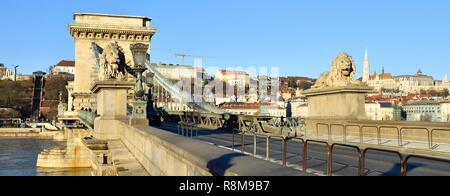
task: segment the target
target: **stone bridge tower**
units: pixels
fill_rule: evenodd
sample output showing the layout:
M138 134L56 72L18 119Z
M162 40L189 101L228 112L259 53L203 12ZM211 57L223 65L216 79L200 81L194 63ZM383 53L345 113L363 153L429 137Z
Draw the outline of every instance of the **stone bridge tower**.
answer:
M95 98L91 91L92 84L98 80L97 68L95 62L93 53L91 47L93 42L101 48L103 48L112 42L117 42L124 50L126 63L129 64L133 62L129 44L141 43L150 45L151 39L156 32L156 29L150 26L151 18L142 16L113 15L109 14L85 13L74 13L74 23L69 25L69 31L75 42L75 77L73 93L74 98L73 103L75 111L83 109L95 109Z

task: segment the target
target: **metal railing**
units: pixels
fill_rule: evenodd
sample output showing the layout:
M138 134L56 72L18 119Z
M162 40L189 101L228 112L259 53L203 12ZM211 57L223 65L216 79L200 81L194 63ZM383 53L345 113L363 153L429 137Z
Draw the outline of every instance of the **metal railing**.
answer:
M337 146L349 148L352 148L356 150L358 154L359 163L359 167L358 171L359 176L364 176L364 159L362 155L363 155L361 149L357 146L352 145L335 143L331 145L329 151L328 156L328 173L329 171L328 175L332 176L333 174L333 156L334 148Z
M405 137L408 130L413 130L417 131L421 130L426 133L426 142L428 150L435 150L438 144L435 144L434 139L434 133L439 131L450 132L450 128L448 129L443 128L437 129L430 129L423 127L404 126L404 127L384 125L356 125L350 124L348 125L336 123L329 123L331 124L323 123L316 123L315 127L316 129L316 138L320 138L320 126L325 127L327 132L328 141L334 141L332 135L333 137L333 127L343 127L343 138L344 144L348 142L348 127L354 127L358 128L359 132L359 143L363 144L364 142L365 129L371 128L375 129L376 133L375 139L376 139L378 145L383 145L383 138L382 129L393 129L396 133L396 138L398 142L398 147L403 147L407 145L405 142Z
M425 130L427 134L428 146L429 149L432 149L431 143L432 143L431 139L431 135L429 130L428 128L420 127L402 127L400 130L400 140L399 142L400 146L404 146L405 144L403 142L403 134L405 130L412 130L410 129L419 130Z
M400 152L389 150L374 148L367 148L363 150L362 154L360 154L361 160L359 167L361 177L362 176L364 176L366 174L364 173L366 160L367 152L372 151L388 153L398 155L400 159L400 165L403 165L403 155ZM400 175L404 174L403 173L403 166L400 169Z
M333 174L333 156L335 156L335 148L340 147L354 149L357 153L356 157L358 160L358 176L366 176L366 169L367 154L371 152L381 152L393 154L399 157L400 172L399 176L406 176L407 174L408 161L412 158L417 158L434 161L446 163L450 164L450 160L418 155L404 155L397 151L370 147L368 148L362 148L358 146L344 143L339 143L331 141L317 140L309 139L302 137L287 137L264 134L241 132L237 129L233 129L232 149L236 151L236 134L241 135L241 142L240 151L257 157L258 140L257 139L261 137L265 138L265 159L270 160L271 145L274 138L281 139L281 165L287 166L288 143L291 141L296 141L300 143L302 148L301 161L302 159L301 166L303 172L308 172L308 151L310 144L320 144L324 146L326 150L326 171L325 175L332 176ZM245 151L246 142L245 137L252 136L253 138L253 152L252 154ZM388 126L379 126L385 128L391 128Z
M430 145L432 150L436 149L438 145L439 144L435 144L433 141L435 140L433 140L434 136L433 136L435 132L440 131L448 132L450 130L448 129L432 129L430 133Z
M232 129L232 141L231 148L234 150L238 150L243 153L247 154L270 161L274 140L281 141L281 160L271 160L274 161L281 161L280 165L287 166L288 163L289 142L294 141L299 143L298 149L300 150L301 154L299 155L301 160L300 166L302 171L308 172L308 156L311 143L312 144L324 145L326 156L326 171L324 174L328 176L333 176L334 155L336 157L336 147L354 149L356 153L356 159L358 160L357 169L357 176L366 176L366 171L370 169L366 168L367 154L373 152L381 152L396 155L399 161L400 169L399 176L407 176L408 164L411 158L416 158L450 164L450 160L418 155L405 155L395 150L390 150L373 147L368 147L364 148L359 146L346 143L341 143L330 140L311 139L303 137L288 137L255 132L246 131L245 127L240 127L243 129ZM178 134L188 137L193 137L195 132L198 137L198 130L195 123L180 122L178 125ZM378 143L381 143L381 129L392 129L399 134L403 133L401 129L391 126L384 125L380 126L374 126L377 130L377 137ZM265 147L265 153L261 156L258 155L258 144L262 144L260 138L264 138ZM362 134L362 127L369 127L371 126L348 125L344 125L344 134L347 134L347 127L357 127ZM429 131L430 145L433 145L432 141L432 132L441 131L441 129L434 129ZM250 145L253 146L253 152L246 152L246 146ZM328 125L322 124L330 128L329 134L331 131L332 133L331 126L341 126L338 124ZM236 135L239 135L240 145L239 149L237 149L237 139ZM417 129L417 127L405 127L405 129ZM253 137L252 142L248 141L247 137ZM399 138L399 142L402 142L403 138Z
M194 134L194 131L197 133L194 135L198 136L198 128L196 128L195 123L178 122L177 129L178 135L182 135L181 136L193 138Z

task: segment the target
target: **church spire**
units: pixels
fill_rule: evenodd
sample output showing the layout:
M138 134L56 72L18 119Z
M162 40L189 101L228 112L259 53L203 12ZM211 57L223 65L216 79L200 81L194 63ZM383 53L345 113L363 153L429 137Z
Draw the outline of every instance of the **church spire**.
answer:
M369 59L368 50L366 47L365 52L363 67L363 82L368 82L370 77L370 68Z

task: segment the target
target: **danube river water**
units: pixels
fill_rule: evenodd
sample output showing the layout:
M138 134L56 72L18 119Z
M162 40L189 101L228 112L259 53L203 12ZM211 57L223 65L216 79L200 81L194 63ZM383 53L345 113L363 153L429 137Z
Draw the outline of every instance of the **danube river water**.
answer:
M0 139L0 176L91 176L90 169L45 169L37 168L36 165L38 154L44 150L44 149L53 147L62 144L52 141L54 140L32 139Z

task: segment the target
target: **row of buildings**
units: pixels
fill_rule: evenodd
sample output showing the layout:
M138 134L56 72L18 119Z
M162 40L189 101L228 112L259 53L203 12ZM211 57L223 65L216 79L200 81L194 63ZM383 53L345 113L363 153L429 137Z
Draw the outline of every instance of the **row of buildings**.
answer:
M17 67L19 66L13 66L12 69L8 69L4 64L0 63L0 80L20 81L24 81L33 79L33 75L22 74L18 74L17 71Z
M260 76L252 77L248 72L233 70L219 70L215 73L211 75L206 72L204 68L187 65L157 63L152 65L165 77L175 83L183 80L190 79L203 80L200 82L217 80L222 81L224 85L231 87L232 92L226 92L219 94L218 90L214 91L213 99L205 99L205 101L214 104L231 113L253 115L262 111L259 102L269 103L264 106L264 111L272 116L299 116L303 117L308 115L308 110L307 101L303 96L303 89L310 87L314 83L314 79L303 77L276 77ZM369 120L379 120L442 121L449 122L449 103L445 102L431 101L423 101L413 100L409 102L405 100L395 100L393 98L376 102L371 100L366 103L366 114ZM379 90L384 89L397 89L401 91L398 95L406 95L430 89L441 90L446 89L449 84L447 77L440 81L434 80L433 77L425 75L420 71L415 75L408 75L394 76L383 69L381 73L368 74L370 70L369 60L367 51L366 51L364 63L364 72L362 80ZM52 67L52 74L75 74L75 61L64 60ZM176 102L164 88L156 86L155 88L156 100L161 103L170 102L174 103Z
M256 103L262 101L275 103L279 101L288 101L302 96L303 89L310 87L313 83L313 79L305 77L272 77L263 75L255 76L251 76L248 72L237 70L219 70L212 74L206 72L204 68L187 65L157 63L152 65L165 77L175 83L184 80L204 80L205 83L210 84L216 82L213 96L214 99L205 101L219 105L226 103ZM167 97L167 92L157 87L157 91L158 97Z
M272 116L285 116L304 117L308 115L308 107L306 98L302 94L306 84L312 85L315 80L304 77L285 77L273 78L266 76L262 76L252 77L247 73L243 71L227 70L220 70L213 76L206 76L206 78L213 78L220 81L230 86L245 90L245 94L238 95L233 93L222 96L215 95L215 100L210 102L229 112L236 114L254 115L263 110ZM373 100L369 98L366 104L366 116L371 120L398 120L446 122L450 121L449 103L444 101L433 101L432 96L425 101L421 101L424 97L416 97L410 99L402 96L408 96L409 93L399 93L398 96L392 96L388 98L380 100ZM443 85L447 85L448 80L444 80L440 83L436 81L431 77L418 72L416 76L399 76L395 77L383 70L381 74L369 75L367 82L372 86L380 88L397 88L396 78L401 85L403 91L412 93L422 88L428 89L432 87L437 90L444 89ZM185 78L201 78L208 74L203 69L185 65L163 64L161 63L156 65L158 71L166 77L174 81L182 80ZM271 97L275 82L278 90L272 97L276 97L276 99L262 100L267 103L262 109L259 103L263 95ZM368 56L366 52L366 57L365 70L367 70ZM159 96L167 96L167 93L163 93ZM378 81L384 81L380 83L375 83ZM165 102L170 100L164 99Z
M363 66L363 74L362 81L373 87L378 91L387 90L397 90L406 93L411 94L415 94L431 90L437 91L450 90L450 85L447 73L442 80L436 80L431 76L426 75L419 69L416 74L412 75L402 75L394 76L393 74L385 72L384 66L382 69L381 73L377 73L376 69L372 75L370 73L371 67L369 61L369 55L366 49Z
M5 66L4 64L0 63L0 80L21 81L32 80L34 76L31 74L19 74L17 71L18 66L14 66L10 69ZM50 72L52 75L67 74L74 75L75 73L75 61L69 60L63 60L58 63L58 64L51 66L51 68Z

